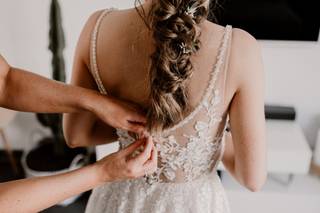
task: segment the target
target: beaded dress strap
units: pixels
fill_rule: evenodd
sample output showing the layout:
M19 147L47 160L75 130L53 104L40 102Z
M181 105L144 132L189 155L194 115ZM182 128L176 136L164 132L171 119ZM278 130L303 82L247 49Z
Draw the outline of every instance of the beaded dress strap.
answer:
M207 91L204 98L204 101L206 101L212 93L216 84L216 82L218 78L219 73L223 71L226 71L226 66L224 66L227 62L228 64L228 57L229 53L226 52L228 51L230 44L230 40L232 32L232 27L231 25L227 25L226 27L224 36L218 54L216 64L215 64L211 73L211 77ZM225 84L225 82L222 83Z
M228 40L228 46L226 51L227 51L226 53L224 65L223 70L224 75L222 88L223 92L222 94L223 96L223 104L225 104L226 84L228 73L229 64L229 60L231 52L232 44L232 30L230 26L230 30L229 35L230 33Z
M230 54L231 54L232 42L232 30L230 26L230 32L227 50L225 58L224 68L223 69L224 75L222 88L223 92L222 93L223 103L225 106L226 101L226 97L227 83L226 85L227 80L229 64ZM225 127L223 131L230 131L230 119L229 114L227 114Z
M196 114L203 108L204 104L210 97L214 92L214 87L215 87L218 76L222 69L222 65L224 64L226 56L226 52L228 48L229 40L232 31L232 27L231 25L227 25L219 48L218 53L215 64L212 68L210 75L210 79L208 85L200 102L193 111L182 120L172 127L168 129L164 130L164 135L166 135L175 130L183 126L193 119Z
M100 92L102 94L106 95L107 93L100 76L97 61L97 38L101 23L103 19L107 14L113 10L117 9L115 8L108 8L103 11L98 18L94 28L91 36L90 51L90 64L91 72L94 78Z

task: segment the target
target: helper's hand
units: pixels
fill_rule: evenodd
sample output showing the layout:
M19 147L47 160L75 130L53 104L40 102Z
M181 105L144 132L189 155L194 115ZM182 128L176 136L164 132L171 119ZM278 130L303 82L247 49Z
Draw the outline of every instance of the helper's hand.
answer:
M142 176L146 174L150 174L156 171L157 167L157 151L155 146L154 146L152 138L148 137L149 138L143 138L136 141L127 147L117 152L107 156L96 163L98 167L99 175L101 183L120 180L137 178ZM139 154L133 157L133 153L134 153L142 146L144 147L143 151Z
M99 98L95 99L96 100L93 105L91 111L104 122L113 127L123 129L132 132L140 134L145 132L145 128L146 120L145 116L141 109L138 106L131 103L127 102L108 96L99 95Z
M157 159L157 153L154 147L151 139L146 139L146 138L135 142L127 148L108 156L92 165L64 173L46 177L41 177L18 180L4 183L0 183L0 199L1 213L8 212L39 212L61 201L78 194L89 190L105 183L111 181L140 177L146 173L152 172L156 169ZM138 149L142 144L144 147L144 151L132 159L131 154Z

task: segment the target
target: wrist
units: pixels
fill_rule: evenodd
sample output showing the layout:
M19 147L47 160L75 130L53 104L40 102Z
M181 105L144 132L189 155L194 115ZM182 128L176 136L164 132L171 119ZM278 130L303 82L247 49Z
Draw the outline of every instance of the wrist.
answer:
M101 179L101 174L100 170L101 170L99 166L98 167L97 163L95 163L88 166L90 168L91 172L91 176L93 183L94 187L96 187L102 184L103 183Z
M92 112L94 114L96 114L97 105L100 99L101 94L96 91L93 90L85 89L84 95L82 97L80 101L80 105L84 110Z
M96 181L97 185L101 185L111 181L111 177L109 175L108 171L104 168L103 164L99 163L99 161L95 162L97 163L92 164L93 169L94 167L94 172L96 176Z

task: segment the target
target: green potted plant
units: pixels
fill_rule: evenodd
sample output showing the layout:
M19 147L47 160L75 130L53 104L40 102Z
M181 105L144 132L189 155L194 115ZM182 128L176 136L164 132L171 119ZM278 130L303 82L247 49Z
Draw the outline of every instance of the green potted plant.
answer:
M47 136L42 138L37 142L36 146L27 151L24 156L22 162L27 177L42 176L51 175L66 172L83 166L87 161L87 150L83 148L70 149L66 144L63 133L62 122L62 114L36 114L37 119L44 127L49 128L51 132L51 136ZM63 50L65 47L65 43L64 34L62 26L61 11L58 0L52 0L50 8L50 21L49 44L49 49L52 53L52 78L58 81L65 82L65 65L63 55ZM59 204L67 205L73 202L78 197L74 197Z

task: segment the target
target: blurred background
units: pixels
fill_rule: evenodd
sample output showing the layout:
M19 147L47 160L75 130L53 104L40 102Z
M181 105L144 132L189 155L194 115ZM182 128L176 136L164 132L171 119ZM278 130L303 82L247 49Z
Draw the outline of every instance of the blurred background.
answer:
M275 0L220 0L220 6L212 9L215 13L217 21L222 24L228 24L245 29L257 38L262 47L266 79L266 106L268 149L268 168L269 176L267 184L261 192L253 193L247 191L231 179L221 166L221 177L228 193L233 211L241 213L259 212L320 212L320 180L319 176L320 158L320 138L318 134L320 127L320 66L319 17L315 1ZM52 75L51 60L51 54L48 49L49 41L49 19L51 0L0 0L0 52L12 65L33 71L50 79ZM0 111L0 129L4 136L0 138L0 181L5 181L19 176L14 176L14 168L10 163L10 156L5 150L13 150L13 160L19 165L24 151L29 150L43 137L51 135L51 131L39 123L35 115L30 113L17 113L6 111ZM110 0L70 0L59 1L62 15L62 23L66 45L64 51L65 66L67 82L70 79L73 55L78 37L83 26L90 14L97 10L109 7L126 8L133 7L134 0L124 0L120 1ZM55 207L47 212L82 212L86 201L86 196L66 207ZM102 147L97 149L101 156L113 150L109 147Z

